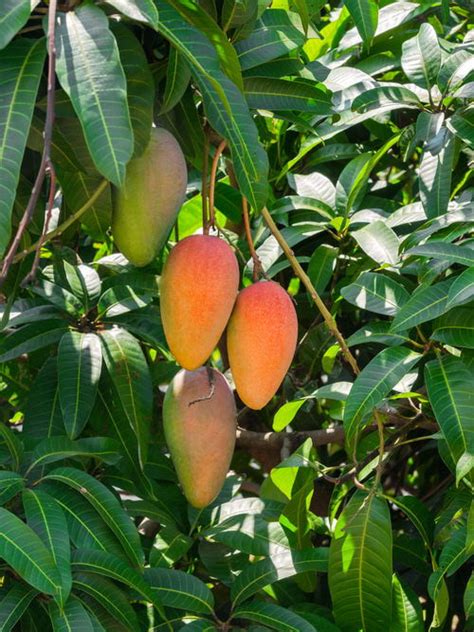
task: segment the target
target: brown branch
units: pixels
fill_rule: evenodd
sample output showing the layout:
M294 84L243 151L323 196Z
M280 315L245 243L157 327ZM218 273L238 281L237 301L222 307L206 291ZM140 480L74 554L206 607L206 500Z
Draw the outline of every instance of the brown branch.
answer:
M0 277L0 286L5 282L24 233L32 218L47 171L51 177L50 186L55 187L54 169L51 159L51 145L55 113L54 109L55 101L55 64L56 60L55 31L57 0L50 0L48 12L48 56L47 103L46 117L44 131L44 143L42 157L38 173L26 208L12 243L4 260Z
M202 204L202 218L203 234L209 234L208 203L208 173L209 151L210 144L209 140L209 136L206 128L205 132L204 155L203 161L202 182L201 190Z
M215 210L214 206L215 194L216 178L218 166L219 159L221 155L225 149L227 144L225 140L222 140L219 145L215 151L214 157L212 163L210 179L209 200L209 223L214 230L215 226Z
M262 208L262 214L271 232L274 236L285 254L297 276L303 283L324 319L328 328L338 342L344 357L353 370L354 374L358 375L360 372L357 361L350 351L342 334L339 330L335 320L327 308L314 287L310 279L302 267L278 228L267 208Z
M242 194L242 211L244 223L245 233L249 248L250 253L253 263L253 280L254 282L258 281L259 277L263 275L263 268L261 262L255 249L251 232L248 204L247 199Z
M70 216L60 225L55 229L46 234L42 239L42 245L55 238L61 234L81 217L95 202L109 185L108 181L104 179L89 199L75 213ZM33 244L19 253L14 258L13 263L17 263L26 257L30 253L35 252L41 239L41 238Z

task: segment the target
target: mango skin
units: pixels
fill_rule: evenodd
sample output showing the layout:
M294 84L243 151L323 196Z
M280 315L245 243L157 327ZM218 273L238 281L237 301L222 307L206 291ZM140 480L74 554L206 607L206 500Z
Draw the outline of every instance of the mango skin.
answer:
M183 491L189 503L197 508L202 508L211 503L222 489L232 458L236 437L236 408L233 394L222 374L218 370L203 367L191 372L184 370L177 373L166 392L163 407L163 421L165 438Z
M185 369L193 370L205 363L216 346L225 328L237 296L239 283L239 269L236 257L227 243L218 237L205 235L192 235L179 242L172 250L165 264L160 283L160 303L163 328L170 349L179 364Z
M297 315L290 296L280 285L272 281L260 281L242 290L239 294L227 328L227 341L229 361L236 389L242 401L250 408L258 410L264 407L273 397L283 380L291 364L296 348L298 329Z
M152 128L150 141L142 156L133 159L128 163L123 187L114 191L114 199L112 223L112 233L118 249L133 265L140 267L147 265L155 258L165 242L175 222L179 210L185 198L187 183L187 169L184 155L178 143L171 133L163 128Z

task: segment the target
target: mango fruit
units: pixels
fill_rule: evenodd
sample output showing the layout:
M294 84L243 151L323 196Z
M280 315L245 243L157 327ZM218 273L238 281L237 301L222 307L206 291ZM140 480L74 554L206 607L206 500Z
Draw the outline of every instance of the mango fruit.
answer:
M206 367L202 367L195 371L182 370L177 373L166 391L163 407L163 421L165 438L183 491L189 503L197 508L203 508L213 501L223 486L233 454L236 437L236 408L233 394L222 374L217 370Z
M112 233L116 244L121 253L135 266L144 266L153 261L164 244L175 222L179 210L185 198L187 182L187 168L183 152L173 135L164 128L152 128L150 142L142 155L131 160L127 166L123 187L114 190L113 202Z
M260 281L242 290L239 294L227 328L227 343L230 366L237 391L242 401L250 408L258 410L264 407L277 391L292 361L296 349L298 326L296 312L290 296L280 285L272 281Z
M160 283L160 301L162 321L165 335L170 349L179 364L186 369L193 370L205 363L216 346L225 328L238 293L239 271L237 260L232 250L227 243L218 237L206 235L192 235L179 242L172 250L165 264Z

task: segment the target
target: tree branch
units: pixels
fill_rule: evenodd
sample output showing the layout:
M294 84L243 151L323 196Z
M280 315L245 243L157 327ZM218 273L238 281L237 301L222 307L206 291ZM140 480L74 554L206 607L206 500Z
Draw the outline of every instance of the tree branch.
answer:
M225 149L227 144L225 140L222 140L219 145L215 151L214 157L212 163L210 178L209 198L208 221L210 225L214 230L215 227L215 210L214 206L215 194L216 178L219 160L220 157Z
M0 286L5 282L24 233L32 218L43 184L47 172L51 175L50 186L55 187L55 176L54 167L51 160L51 145L55 112L55 64L56 60L55 37L55 31L57 0L50 0L48 12L48 56L47 103L46 117L44 131L44 143L42 157L38 173L26 208L12 243L4 260L0 277ZM54 192L49 198L54 200Z
M242 194L242 212L243 216L246 239L248 243L250 253L253 263L253 280L254 282L258 281L259 277L264 273L261 262L255 249L251 232L248 204L247 199Z

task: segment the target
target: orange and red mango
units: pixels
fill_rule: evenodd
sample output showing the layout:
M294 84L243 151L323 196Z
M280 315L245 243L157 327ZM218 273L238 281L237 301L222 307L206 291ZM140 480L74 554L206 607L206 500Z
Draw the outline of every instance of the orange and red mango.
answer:
M197 508L203 508L213 501L223 486L233 454L236 437L236 408L233 394L222 374L218 370L202 367L195 371L182 370L175 376L166 393L163 408L163 420L165 437L177 474L185 495L190 504Z
M217 237L205 235L193 235L182 240L173 248L165 264L160 284L160 300L162 321L165 335L170 349L179 364L186 369L193 370L205 363L216 346L225 328L237 296L239 281L239 270L236 258L232 250L225 241Z
M239 294L227 328L227 341L229 361L237 392L244 403L250 408L257 410L266 405L277 391L292 361L296 347L298 326L296 312L291 299L287 292L278 284L272 281L261 281L242 290Z
M141 156L133 159L128 163L123 187L114 191L114 203L112 223L112 232L117 247L134 266L143 266L153 261L164 244L175 222L180 208L185 198L187 183L187 169L184 155L178 143L172 134L163 128L153 128L149 144Z

